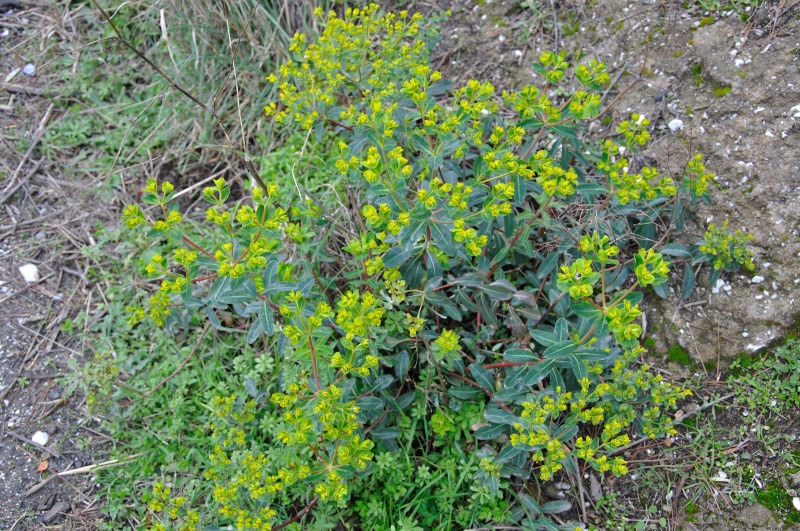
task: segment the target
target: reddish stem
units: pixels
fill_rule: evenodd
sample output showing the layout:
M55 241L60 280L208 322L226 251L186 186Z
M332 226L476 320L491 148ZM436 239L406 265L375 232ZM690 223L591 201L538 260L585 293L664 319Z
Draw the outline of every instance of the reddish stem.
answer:
M273 531L277 531L284 528L293 523L298 521L303 518L306 514L312 510L315 505L319 502L319 497L314 497L308 504L307 506L291 519L277 526L273 527Z
M184 234L182 238L185 243L186 243L200 252L204 254L208 257L212 259L215 259L215 257L203 248L197 244L195 243L185 235Z

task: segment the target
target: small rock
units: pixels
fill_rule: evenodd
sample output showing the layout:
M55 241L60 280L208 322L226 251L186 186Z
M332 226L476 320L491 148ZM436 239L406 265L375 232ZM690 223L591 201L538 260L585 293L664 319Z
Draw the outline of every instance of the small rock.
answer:
M683 129L684 125L682 120L675 118L668 123L668 126L671 132L675 133L676 132Z
M37 266L29 263L19 267L19 271L23 277L25 281L29 284L34 283L39 281L40 277L39 271Z
M800 511L800 497L796 496L792 498L792 503L796 510L799 511Z
M799 471L790 475L789 477L794 487L800 488L800 471Z
M38 504L36 508L37 512L42 512L50 510L53 506L55 502L56 498L56 493L51 493L47 498Z
M36 431L31 438L32 441L42 446L46 446L49 440L49 434L43 431Z
M28 76L32 76L36 73L36 68L34 64L30 63L27 63L22 69L23 74L27 75Z
M759 284L763 282L764 282L765 278L762 276L757 276L759 275L752 277L751 281L750 282L755 284Z
M57 503L44 515L43 519L44 523L49 523L55 519L59 514L67 511L70 507L68 503L62 501Z

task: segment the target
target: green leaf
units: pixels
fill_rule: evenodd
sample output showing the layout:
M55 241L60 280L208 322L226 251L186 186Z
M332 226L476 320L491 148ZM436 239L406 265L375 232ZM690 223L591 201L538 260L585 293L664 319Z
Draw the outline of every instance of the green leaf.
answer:
M500 279L488 285L482 285L478 286L480 290L487 294L490 297L497 300L504 301L509 300L517 290L511 283L506 280Z
M450 232L452 224L448 223L435 222L432 220L427 223L432 240L436 248L445 252L448 256L453 256L456 254L456 250L451 240L451 236ZM440 222L445 220L436 220Z
M523 363L532 362L539 360L539 356L530 350L526 349L519 349L516 348L512 349L508 349L504 352L503 357L506 361Z
M672 256L680 258L686 258L691 259L692 257L689 247L675 243L670 243L663 246L658 250L664 255Z
M417 247L407 247L399 245L391 248L384 254L383 261L386 268L397 268L401 266L420 249Z
M495 384L493 376L489 371L482 366L476 363L469 364L469 369L471 374L478 385L490 392L495 391Z
M528 330L534 340L542 346L549 347L559 342L555 333L551 327L543 326L539 328L534 330Z
M570 367L576 380L580 381L583 377L584 378L588 377L588 370L585 363L583 359L575 355L571 355L569 358Z
M549 347L544 351L543 356L548 359L561 359L565 358L577 350L578 346L575 342L571 340L559 342Z
M488 421L494 424L500 424L513 425L520 421L519 417L511 413L496 407L488 407L484 412L484 418Z
M579 316L589 319L593 319L599 316L603 315L603 310L591 304L584 302L583 302L572 305L572 311Z
M397 355L395 360L394 371L397 378L401 380L405 377L408 371L410 361L410 357L407 351L403 350Z
M540 362L529 369L524 381L526 386L531 386L536 384L543 380L549 373L554 364L554 359Z
M448 390L449 394L461 400L470 400L477 397L482 394L478 389L472 386L468 385L461 386L456 386L452 387Z
M572 504L566 500L553 500L542 505L541 508L542 513L547 514L557 514L562 513L568 511L572 508Z
M554 330L557 341L566 341L569 337L569 328L567 320L563 318L559 318L556 323Z
M594 183L580 183L577 187L578 193L587 197L592 198L598 195L604 195L608 193L607 187Z
M545 278L555 269L557 265L561 255L561 251L554 251L547 255L547 257L542 261L537 269L536 275L539 280L543 280Z
M263 327L260 319L255 319L251 324L248 330L247 339L248 344L252 344L260 338L263 332Z
M495 424L493 425L483 426L476 430L474 434L475 438L479 440L492 440L498 437L506 432L507 428L504 424Z
M378 411L383 409L385 405L385 402L382 398L373 396L364 396L357 401L356 404L361 410L368 411Z
M398 429L394 428L379 428L377 429L373 429L369 434L369 438L375 440L384 440L394 439L399 437L401 433Z
M384 389L388 387L393 383L395 379L392 375L386 374L378 377L373 381L368 383L366 388L363 392L363 394L373 393Z
M541 510L539 504L535 499L528 495L523 493L519 493L518 496L519 500L526 511L529 517L534 518L541 514Z
M256 398L259 394L254 381L251 377L246 377L244 382L246 391L251 398Z
M690 264L686 263L684 266L684 275L681 292L682 292L682 299L685 300L689 298L694 290L696 285L696 281L694 271Z
M668 284L667 282L656 285L652 285L653 290L660 298L664 300L668 298L669 292Z

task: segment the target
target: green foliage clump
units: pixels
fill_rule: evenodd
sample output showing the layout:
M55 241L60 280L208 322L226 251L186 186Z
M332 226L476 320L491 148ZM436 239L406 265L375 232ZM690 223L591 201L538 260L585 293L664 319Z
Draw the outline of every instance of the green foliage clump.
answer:
M728 228L728 223L726 220L720 228L711 223L704 238L700 243L700 251L708 255L712 262L715 270L736 270L742 267L752 271L755 267L753 260L753 252L745 247L745 243L752 240L753 236L749 234L744 234L738 229L732 234Z
M759 489L756 493L756 498L758 502L778 516L788 525L800 523L800 513L793 504L791 496L787 493L785 488L776 480L768 483L763 489Z
M670 362L676 363L687 366L692 364L692 360L687 350L679 345L673 345L668 349L667 357Z
M785 343L772 350L765 357L736 358L732 363L730 368L732 376L729 380L734 389L742 390L740 397L745 406L755 411L789 410L800 407L800 340L790 337Z
M208 493L201 511L153 489L151 508L160 523L194 528L198 519L240 529L271 529L274 523L305 520L316 530L359 518L364 528L389 529L396 519L408 529L502 523L559 529L548 515L570 510L569 502L539 503L511 486L579 474L581 462L602 474L625 475L629 467L619 453L637 432L653 438L676 433L668 413L690 392L665 381L642 362L640 307L644 289L664 293L671 266L655 246L665 226L680 225L688 207L707 196L712 177L697 155L678 176L637 164L634 156L650 140L647 118L635 114L617 126L615 135L597 145L582 141L583 125L600 114L602 89L610 80L601 62L570 66L564 53L544 52L535 67L547 82L498 96L490 83L473 80L452 89L430 65L419 15L384 13L374 6L318 15L324 30L315 43L298 33L290 45L291 58L269 77L280 96L264 108L277 128L299 128L321 145L322 168L336 168L358 230L331 215L305 190L299 203L285 204L286 175L268 173L237 198L222 177L203 190L207 230L195 230L189 213L181 214L171 183L148 180L140 200L151 207L129 205L122 214L127 228L143 227L163 247L150 255L144 273L154 281L154 294L128 305L131 326L146 319L172 330L185 328L202 316L218 331L245 330L248 342L276 357L275 377L262 382L244 374L239 388L211 400L212 418L197 429L214 442L204 474ZM333 257L319 250L330 242L313 241L317 234L338 234L343 255ZM570 74L582 88L564 96L549 95ZM325 278L321 266L335 260L335 273ZM687 250L675 245L668 251L685 259ZM374 490L385 481L387 496L376 498Z

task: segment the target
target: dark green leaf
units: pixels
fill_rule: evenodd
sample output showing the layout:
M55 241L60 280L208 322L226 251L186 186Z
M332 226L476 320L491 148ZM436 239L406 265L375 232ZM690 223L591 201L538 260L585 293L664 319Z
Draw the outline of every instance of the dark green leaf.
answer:
M417 247L406 247L399 245L391 248L385 253L383 259L384 265L388 268L396 268L401 266L419 250Z
M603 310L591 304L584 302L583 302L572 305L572 311L579 316L589 319L593 319L603 314Z
M508 349L504 352L503 357L507 361L524 363L529 362L534 362L538 360L539 356L530 350L526 349L516 349Z
M549 347L544 351L543 356L548 359L561 359L568 356L577 350L578 346L573 340L567 340L555 344Z
M660 248L659 251L664 255L673 256L679 258L686 258L691 259L692 255L689 247L675 243L669 243Z
M568 511L572 508L572 504L566 500L553 500L542 505L541 508L542 513L547 514L557 514L562 513Z
M526 376L525 377L525 386L531 386L536 384L543 380L550 372L554 364L554 360L546 360L548 361L543 361L529 368Z
M484 418L488 421L494 424L502 424L513 425L521 420L516 415L496 407L489 407L484 412Z
M476 439L481 440L492 440L505 433L507 428L504 424L496 424L494 425L482 426L476 431L474 435Z
M511 283L506 280L500 279L488 285L484 285L478 286L481 290L493 299L503 301L511 299L512 296L517 290Z
M539 280L542 280L548 276L556 267L562 253L559 251L553 251L542 261L537 269L536 273Z
M487 369L476 363L471 363L469 367L470 372L476 382L480 386L488 391L493 392L495 389L495 384L493 376Z
M652 287L655 293L662 299L667 299L669 294L668 282L667 284L666 282L658 285L653 285Z
M369 433L369 438L375 440L384 440L394 439L400 436L400 431L395 428L380 428L374 429Z
M357 401L356 404L358 407L365 411L373 411L382 410L385 405L385 401L381 398L373 396L364 396Z
M457 386L451 387L448 391L451 395L461 400L470 400L478 396L483 394L480 390L472 386L466 385L461 386Z
M686 263L684 266L684 276L682 284L682 299L685 300L689 298L694 290L696 285L696 281L694 271L690 264Z

